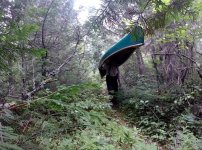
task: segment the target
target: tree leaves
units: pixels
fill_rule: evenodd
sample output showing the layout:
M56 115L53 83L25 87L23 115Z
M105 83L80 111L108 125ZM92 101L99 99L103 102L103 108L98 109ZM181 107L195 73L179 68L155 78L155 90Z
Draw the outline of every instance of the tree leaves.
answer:
M7 61L8 59L12 64L12 61L15 61L22 52L29 53L29 49L26 44L27 44L28 40L30 34L37 30L39 28L35 25L24 25L20 27L13 23L11 23L10 26L7 26L3 33L0 36L0 57L2 58L0 61L0 70L5 70L9 65Z
M114 119L107 115L110 113L110 105L108 101L108 97L102 94L102 90L99 85L89 83L87 84L75 85L67 87L63 86L59 88L57 92L50 93L49 92L47 96L36 99L31 103L29 108L20 115L22 120L26 119L26 116L30 116L32 114L33 125L30 125L29 129L25 133L21 140L25 142L20 143L23 147L28 141L33 144L34 143L43 147L43 149L76 149L74 148L83 149L113 149L125 147L129 149L143 149L147 150L156 149L155 144L146 144L139 136L137 130L120 124Z

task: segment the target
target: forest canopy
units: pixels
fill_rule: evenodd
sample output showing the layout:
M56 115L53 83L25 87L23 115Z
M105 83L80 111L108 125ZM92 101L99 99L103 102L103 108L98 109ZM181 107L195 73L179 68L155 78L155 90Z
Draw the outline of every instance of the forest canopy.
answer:
M202 0L98 0L94 2L87 0L0 0L0 150L13 149L70 149L74 150L87 149L107 149L111 150L118 149L128 150L136 149L141 150L145 149L180 150L202 150L202 14ZM125 35L132 31L136 26L140 26L144 32L144 45L137 48L125 63L119 67L121 85L115 97L118 104L115 108L111 102L112 96L108 94L105 78L101 79L98 68L102 56L110 47L118 42Z

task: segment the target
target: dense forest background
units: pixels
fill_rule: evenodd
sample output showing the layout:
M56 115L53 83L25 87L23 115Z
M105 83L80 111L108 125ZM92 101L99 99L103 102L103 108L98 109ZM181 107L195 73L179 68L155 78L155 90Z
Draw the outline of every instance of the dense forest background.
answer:
M118 149L128 150L133 149L144 150L142 149L197 150L202 150L202 31L202 0L102 0L99 8L88 8L89 14L87 20L81 21L82 8L75 9L75 0L0 0L0 7L0 139L0 149L78 149L107 149L111 150ZM145 37L145 44L134 52L127 62L120 67L121 86L118 94L119 108L111 109L110 98L107 94L105 80L99 77L98 66L101 55L136 25L140 26L144 29Z

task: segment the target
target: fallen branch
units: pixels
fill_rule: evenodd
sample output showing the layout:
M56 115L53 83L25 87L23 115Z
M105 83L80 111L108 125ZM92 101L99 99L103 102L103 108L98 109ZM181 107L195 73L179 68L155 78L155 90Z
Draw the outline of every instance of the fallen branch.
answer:
M22 100L25 100L29 99L36 93L42 89L43 89L46 84L51 82L54 81L52 77L53 76L55 75L49 75L49 78L41 82L39 86L38 86L33 90L32 91L25 94L22 93Z
M0 105L1 112L0 110L0 114L5 112L4 111L3 109L7 109L11 111L17 110L18 108L22 109L23 107L27 107L28 105L28 103L27 102L23 102L19 104L6 103L5 105L1 106Z
M31 99L32 96L39 91L43 89L44 89L45 85L48 83L55 81L55 79L54 79L57 74L59 74L59 73L63 67L69 63L75 55L77 50L77 48L81 40L80 33L77 33L77 41L75 45L75 47L73 51L73 54L65 59L65 61L54 70L47 75L47 79L46 79L39 84L36 88L31 91L27 93L22 93L21 99L24 100Z

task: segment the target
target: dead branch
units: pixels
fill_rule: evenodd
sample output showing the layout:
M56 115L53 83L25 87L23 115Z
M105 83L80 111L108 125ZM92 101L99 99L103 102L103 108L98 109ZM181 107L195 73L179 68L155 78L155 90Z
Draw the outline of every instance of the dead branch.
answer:
M39 91L45 88L43 87L48 83L55 81L54 78L58 73L59 75L59 73L63 67L69 63L76 54L77 48L81 40L80 32L77 30L79 32L75 32L77 33L76 36L77 34L77 39L73 52L73 54L65 59L66 60L53 71L48 74L47 79L46 79L39 84L39 86L38 86L34 89L31 91L27 93L26 94L22 93L22 100L32 99L31 98L32 96Z

